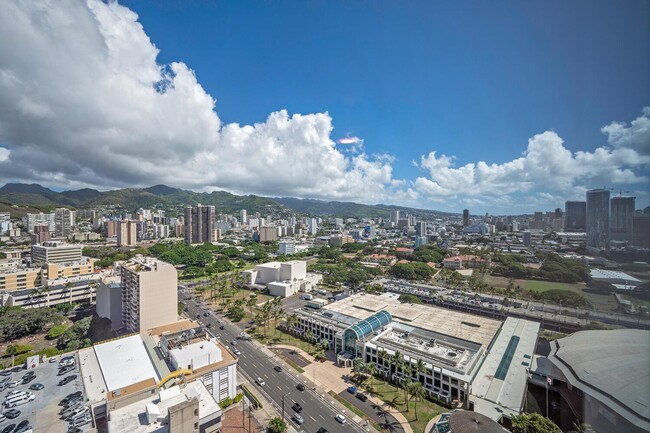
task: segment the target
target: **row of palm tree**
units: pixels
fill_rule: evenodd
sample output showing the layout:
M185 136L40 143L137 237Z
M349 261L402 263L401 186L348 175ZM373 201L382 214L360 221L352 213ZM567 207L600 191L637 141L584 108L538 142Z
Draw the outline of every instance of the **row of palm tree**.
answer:
M263 304L263 305L254 316L253 320L257 327L264 327L264 337L267 338L267 330L272 319L274 329L277 325L278 320L285 316L285 311L283 310L282 299L278 297L270 300Z
M417 402L425 398L426 393L419 379L421 373L427 370L422 359L414 363L405 361L403 356L398 350L394 355L390 355L382 349L378 354L379 359L382 360L383 365L386 365L385 361L390 360L389 365L396 364L396 370L400 370L405 377L400 380L395 381L396 385L403 390L404 402L408 413L410 410L409 404L412 399L414 401L415 419L418 420L417 409ZM378 368L376 362L370 362L366 363L360 358L355 358L353 365L353 372L356 376L367 372L370 378L370 389L374 390L374 376L378 373ZM411 380L414 370L418 375L418 380Z

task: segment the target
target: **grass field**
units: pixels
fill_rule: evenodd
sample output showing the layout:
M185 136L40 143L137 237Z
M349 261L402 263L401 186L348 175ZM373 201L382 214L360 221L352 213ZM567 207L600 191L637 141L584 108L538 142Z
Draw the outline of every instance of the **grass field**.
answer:
M385 402L403 414L411 426L414 432L424 432L424 431L429 420L438 415L449 411L450 410L429 400L425 399L417 402L417 418L415 411L415 401L411 399L408 405L408 412L404 400L404 395L402 390L391 384L380 380L374 377L372 388L370 390L370 381L366 382L368 390Z
M587 286L583 283L570 284L566 283L531 280L524 280L516 279L514 282L515 286L519 286L526 290L538 292L543 292L555 289L567 290L584 296L598 311L617 311L618 305L613 295L607 294L598 294L589 292L582 290ZM489 285L500 288L506 288L508 285L508 278L492 276L485 276L485 282Z

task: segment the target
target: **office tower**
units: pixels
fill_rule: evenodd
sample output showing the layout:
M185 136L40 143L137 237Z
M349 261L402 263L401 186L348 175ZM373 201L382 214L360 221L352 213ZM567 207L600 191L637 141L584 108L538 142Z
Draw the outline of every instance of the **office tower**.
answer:
M34 232L31 236L31 245L40 244L51 240L51 236L48 225L38 225L34 227Z
M50 241L37 245L32 245L32 264L57 263L62 263L77 262L81 261L82 255L82 246L63 243L63 242Z
M419 222L415 224L416 236L426 236L426 223L424 222Z
M568 232L580 232L586 230L586 202L582 201L565 201L565 211L564 230Z
M295 254L296 250L296 246L294 241L292 240L283 240L278 243L278 249L277 254L282 255L290 255Z
M247 212L247 210L246 209L242 209L240 212L240 222L242 225L246 225L248 221Z
M532 236L530 231L527 230L523 232L523 244L528 247L531 246L532 240Z
M214 242L215 214L215 206L203 206L199 204L195 207L187 207L185 210L185 243L190 244L197 244L209 242Z
M392 210L390 213L390 222L397 224L400 218L400 211L398 210Z
M635 197L613 197L611 200L611 223L610 232L612 241L632 242L633 232L633 218L635 211Z
M123 220L125 221L119 221L117 225L117 246L132 246L137 245L137 221Z
M463 225L464 227L468 227L469 225L469 211L468 209L464 209L463 212Z
M417 248L419 247L427 244L427 237L425 236L416 236L415 239L414 247Z
M122 320L128 332L137 332L144 334L149 329L178 321L177 271L171 264L149 257L137 257L120 264L120 270L122 293Z
M56 208L55 211L55 237L66 237L72 233L72 226L74 226L74 212L66 208Z
M643 214L637 214L633 216L633 237L632 244L639 247L650 248L650 215L645 213Z
M609 190L603 189L594 189L587 192L586 209L586 219L587 247L596 248L605 248L609 246L610 234L610 194Z

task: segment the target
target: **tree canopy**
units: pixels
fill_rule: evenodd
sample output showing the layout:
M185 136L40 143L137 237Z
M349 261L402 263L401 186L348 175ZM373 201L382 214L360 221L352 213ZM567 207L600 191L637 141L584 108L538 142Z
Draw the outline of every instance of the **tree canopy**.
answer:
M524 413L524 414L512 417L512 425L513 423L512 432L515 433L562 433L560 428L548 418L542 416L542 415L535 413L528 414Z

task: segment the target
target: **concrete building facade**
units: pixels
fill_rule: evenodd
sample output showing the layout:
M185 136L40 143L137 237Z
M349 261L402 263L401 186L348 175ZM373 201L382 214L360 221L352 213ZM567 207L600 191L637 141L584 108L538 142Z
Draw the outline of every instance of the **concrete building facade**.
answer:
M146 333L148 329L178 321L177 271L171 264L147 257L137 257L120 264L122 304L122 322L128 331L133 332Z
M586 214L587 247L599 249L608 247L610 240L610 191L605 189L587 190Z
M564 227L564 231L569 232L586 231L586 201L566 201L565 204Z
M635 212L635 197L613 197L611 200L611 223L610 232L612 241L626 242L631 243L633 239L633 219Z
M185 230L185 243L190 244L198 244L208 242L214 242L215 208L214 206L206 206L198 205L195 207L187 207L185 210L184 220Z

